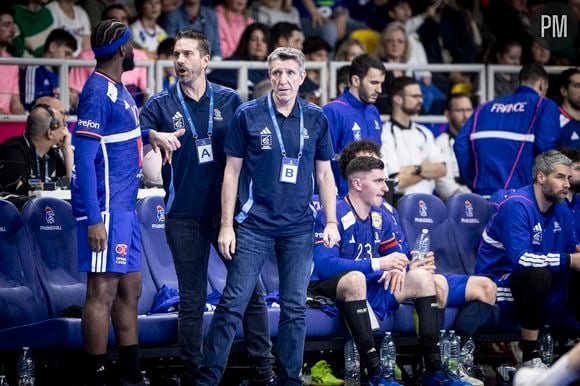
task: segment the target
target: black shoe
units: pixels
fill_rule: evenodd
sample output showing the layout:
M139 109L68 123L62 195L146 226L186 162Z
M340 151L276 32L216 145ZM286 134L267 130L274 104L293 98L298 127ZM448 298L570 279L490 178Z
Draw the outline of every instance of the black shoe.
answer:
M249 385L252 386L276 386L277 382L275 377L273 377L267 380L250 380Z

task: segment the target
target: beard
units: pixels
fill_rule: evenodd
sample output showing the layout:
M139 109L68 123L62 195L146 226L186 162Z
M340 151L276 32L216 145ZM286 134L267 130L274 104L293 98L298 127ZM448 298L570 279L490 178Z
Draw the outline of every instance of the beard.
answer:
M131 52L127 54L127 55L123 57L122 65L123 71L129 71L134 69L135 68L134 55L131 49Z
M565 197L559 195L559 193L552 190L544 190L543 188L543 194L546 199L547 200L555 204L558 204L564 201Z
M403 105L401 108L404 113L408 115L415 115L420 113L421 111L422 106L420 105L417 107L412 107L410 108Z

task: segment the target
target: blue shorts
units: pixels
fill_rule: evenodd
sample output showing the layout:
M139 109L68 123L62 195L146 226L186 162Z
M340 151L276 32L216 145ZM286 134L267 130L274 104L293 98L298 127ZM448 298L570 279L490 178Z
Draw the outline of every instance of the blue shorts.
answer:
M466 302L466 289L467 283L469 279L469 275L451 274L445 274L443 275L446 279L448 284L449 289L446 306L457 307L464 305Z
M568 271L563 271L565 272L553 273L552 283L552 287L544 305L544 310L548 312L554 312L557 314L568 307L568 290L570 282L570 276ZM503 310L511 310L514 306L514 300L511 291L511 273L507 273L498 278L492 276L491 278L497 286L496 304Z
M383 272L376 272L367 276L366 285L367 283L367 299L379 319L383 320L399 308L399 304L392 293L384 288L384 283L377 283Z
M141 244L139 223L135 212L122 212L118 213L113 213L103 214L103 220L107 231L108 239L106 249L102 252L93 252L90 248L88 241L88 225L87 220L78 220L77 225L78 247L78 267L79 272L92 272L97 273L112 272L124 274L131 272L137 272L141 270Z

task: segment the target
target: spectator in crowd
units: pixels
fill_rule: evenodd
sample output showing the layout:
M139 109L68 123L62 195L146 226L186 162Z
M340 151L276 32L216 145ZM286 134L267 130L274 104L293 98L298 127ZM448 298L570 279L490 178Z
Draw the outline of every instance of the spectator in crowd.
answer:
M547 322L546 317L551 316L561 320L569 315L580 321L579 286L580 254L574 232L571 213L564 201L570 188L571 161L558 151L552 150L536 156L533 167L533 183L520 188L506 198L499 207L496 215L492 216L483 234L476 263L475 274L489 277L498 285L498 305L505 310L515 310L521 326L520 347L523 355L522 366L545 368L540 357L538 338L540 328Z
M141 107L148 97L147 92L147 69L144 67L136 67L133 69L122 73L122 81L133 97L138 107ZM69 73L69 85L71 93L71 105L75 108L82 88L94 69L90 67L73 67ZM128 26L128 15L126 9L120 5L115 5L108 7L102 17L103 20L115 19ZM135 60L147 60L148 58L144 50L137 49L133 50ZM83 50L78 58L88 60L94 59L94 54L92 50Z
M81 220L77 221L78 255L78 270L87 273L86 298L82 315L82 328L85 365L82 374L84 382L93 385L105 385L105 362L110 323L114 326L119 357L119 366L122 385L143 384L138 359L137 306L141 291L140 232L135 207L140 178L143 140L155 148L162 147L168 160L180 144L177 137L185 132L181 129L173 133L158 133L154 130L140 131L135 102L121 82L121 73L134 67L130 29L126 24L113 20L104 20L96 25L90 37L97 62L96 69L84 87L79 104L77 125L73 135L75 150L75 171L71 183L71 202L74 216ZM127 249L122 258L115 252L122 243Z
M276 256L280 281L279 288L281 310L278 330L277 353L278 385L301 384L302 355L304 351L306 291L312 264L313 218L309 204L313 193L312 179L316 176L321 199L327 218L322 238L327 247L333 247L339 240L336 217L335 192L330 164L333 153L326 120L321 109L297 97L299 84L305 79L304 56L298 49L283 47L273 51L268 58L269 73L273 91L267 96L243 104L237 111L230 128L225 147L227 157L222 190L222 207L221 228L218 243L222 254L230 260L225 288L211 323L204 354L204 362L197 385L214 385L218 383L224 371L237 326L247 305L266 259ZM237 227L234 231L234 213L237 195L240 211L235 217Z
M210 43L210 50L212 54L212 60L220 60L223 56L221 51L219 30L217 16L213 10L201 4L202 0L183 0L183 4L177 9L170 11L163 15L159 22L161 26L165 29L169 37L175 37L178 31L186 29L190 29L204 33L207 37Z
M271 30L272 34L272 42L273 48L284 47L288 47L295 48L301 50L303 45L304 36L301 29L299 25L294 24L286 22L279 22L273 26Z
M54 20L54 28L63 28L77 39L77 50L73 53L74 57L78 56L82 50L86 50L90 49L90 42L91 26L86 11L80 6L75 4L78 0L56 0L47 4L46 7L51 13Z
M221 51L224 58L228 58L233 55L239 43L241 35L248 25L253 24L254 20L248 16L247 0L221 0L223 1L214 8L217 17L219 30L220 44Z
M521 62L522 52L522 46L518 41L512 40L498 40L491 47L485 59L485 64L493 64L519 66ZM494 79L494 98L500 98L512 94L518 87L518 80L516 75L510 73L496 72Z
M346 325L355 342L363 364L369 375L369 385L394 385L399 383L386 377L380 364L379 351L375 347L367 302L371 305L373 311L382 319L395 312L402 301L413 300L418 317L418 336L426 370L423 376L423 384L454 385L465 385L441 364L438 331L440 323L434 276L426 269L406 270L409 261L397 239L392 218L383 206L382 195L388 190L385 180L384 163L378 158L361 156L353 159L346 168L349 189L346 197L338 202L336 215L339 220L339 230L342 240L351 240L331 248L324 248L322 237L316 236L314 246L314 274L317 280L310 282L309 291L311 295L328 297L339 302ZM324 212L316 217L315 234L321 235L327 221Z
M304 53L306 61L319 62L327 63L332 49L324 39L317 37L306 38L303 44L302 52ZM315 69L311 69L306 72L307 76L300 88L299 92L299 96L317 105L321 105L321 93L320 89L321 79L320 80L321 75L320 71Z
M439 148L435 143L432 132L425 127L412 121L412 116L419 113L421 109L423 98L418 82L412 78L406 77L400 77L393 81L391 89L392 114L390 120L384 124L382 132L382 145L381 152L389 178L398 178L398 188L396 193L420 193L431 194L435 188L435 181L446 175L447 171L444 158Z
M29 0L26 5L22 4L17 4L13 6L14 12L14 20L18 28L18 33L14 39L13 46L15 56L20 57L42 57L45 42L48 35L55 26L53 16L46 6L49 0Z
M380 92L385 75L385 70L382 62L375 55L363 54L354 58L350 67L349 76L349 86L341 96L325 105L323 109L328 119L331 138L336 155L334 159L339 159L342 151L350 142L369 139L379 144L381 143L381 119L379 113L374 104ZM337 163L333 161L333 171L339 196L343 197L348 191L348 184L339 172Z
M19 69L17 65L0 65L0 77L2 81L0 84L0 114L24 114L25 111L20 101L20 93L18 81L18 77ZM16 31L16 27L13 16L14 12L12 9L4 5L0 5L0 58L11 58L8 49L12 44Z
M40 182L58 181L62 176L70 180L73 161L73 152L71 146L71 135L66 126L64 105L57 99L52 97L42 97L35 103L30 114L27 119L25 135L9 139L0 145L0 191L27 195L33 184L33 180Z
M232 57L227 60L256 61L265 61L270 51L270 30L266 25L259 23L255 23L248 26L242 34L237 48ZM217 69L208 74L208 80L234 89L238 89L238 72L230 69ZM250 95L252 95L255 85L268 78L267 70L259 69L250 69L248 72L248 90Z
M355 39L347 39L340 44L336 52L334 59L336 61L345 61L350 62L357 56L361 55L365 53L365 48L363 44L359 40Z
M59 76L58 67L35 65L28 65L20 74L20 90L24 90L21 96L21 100L26 110L30 110L34 101L41 96L49 96L58 97L59 93ZM44 51L43 57L49 59L57 59L66 60L71 59L73 54L77 48L77 42L75 38L65 30L60 28L52 30L46 41Z
M340 67L337 72L337 97L340 97L349 86L350 88L350 65L347 65Z
M551 61L551 52L549 49L545 48L546 42L536 41L532 44L530 54L531 62L544 66L549 65Z
M208 82L204 75L210 60L209 43L202 33L185 30L177 33L174 51L174 65L180 81L166 91L152 97L140 113L140 121L142 129L152 128L161 132L173 132L183 127L193 134L182 137L182 149L174 153L171 164L166 164L162 171L166 193L166 234L175 264L179 284L180 300L178 329L181 357L185 366L187 379L192 382L193 375L201 364L203 335L203 314L206 301L207 270L211 243L217 249L220 220L220 201L215 199L220 195L225 159L223 147L228 129L236 109L242 102L238 94L233 90ZM248 343L247 347L251 354L254 382L271 381L273 377L271 347L263 285L259 279L244 318L244 330Z
M131 24L131 29L134 42L137 48L144 50L147 54L148 58L153 60L157 59L157 49L160 43L164 41L167 37L167 33L157 22L161 14L161 0L136 0L135 3L139 17L135 22Z
M464 94L452 94L448 99L445 111L445 116L448 120L448 124L445 132L438 136L435 140L436 145L440 148L442 154L447 168L447 174L443 177L436 180L436 191L438 196L444 200L457 193L465 193L470 191L461 178L456 157L453 148L456 136L474 111L473 105L470 98Z
M371 29L378 32L382 31L386 26L390 19L384 16L388 14L388 6L389 0L372 0L368 1L348 2L349 14L354 20L362 22Z
M559 77L560 94L562 98L562 102L560 106L560 120L561 132L558 144L560 146L568 146L580 149L580 69L576 68L571 68L562 72Z
M580 378L580 343L577 343L569 352L565 354L553 365L549 369L524 367L519 369L514 379L513 386L535 386L550 385L567 386L572 384Z
M523 66L519 74L520 87L511 95L493 100L479 107L462 128L455 141L454 148L461 176L467 185L473 192L484 195L490 195L501 189L518 189L532 182L533 177L530 173L535 156L539 153L554 148L560 136L560 112L557 105L552 101L543 97L548 87L548 75L542 66L533 63Z
M293 24L300 25L300 16L297 8L293 6L292 0L261 0L257 1L254 1L251 6L251 13L256 22L262 23L270 27L271 27L280 22L288 22Z
M89 18L90 23L92 28L101 20L101 16L108 7L117 3L116 0L81 0L80 3L81 7L86 11Z
M175 38L167 38L159 44L157 50L157 54L158 60L173 60L173 50L175 42ZM163 75L163 90L167 90L170 86L176 83L177 79L174 66L173 66L163 68L164 77Z

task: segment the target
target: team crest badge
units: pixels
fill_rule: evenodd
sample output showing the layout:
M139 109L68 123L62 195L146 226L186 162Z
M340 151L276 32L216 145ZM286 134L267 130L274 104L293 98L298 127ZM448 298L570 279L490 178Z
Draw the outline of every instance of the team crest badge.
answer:
M48 207L45 207L45 219L47 224L54 224L55 222L55 214L54 210L50 207L46 206Z
M418 204L419 208L419 215L422 217L427 217L427 211L428 209L426 204L423 200L419 200Z
M184 120L182 114L178 111L177 111L172 118L174 129L177 130L183 128L184 128Z
M223 121L223 117L222 114L220 110L216 108L214 108L214 115L213 119L216 121Z
M469 218L473 217L473 207L470 201L468 200L466 200L464 204L465 206L465 213L466 217L470 217Z
M261 149L264 150L268 150L272 148L272 135L270 130L266 127L260 132L260 141Z
M157 205L156 208L156 217L158 222L163 223L165 220L165 211L163 206L159 205Z
M371 214L372 224L376 229L381 229L382 223L382 217L380 213L376 212L372 212Z

